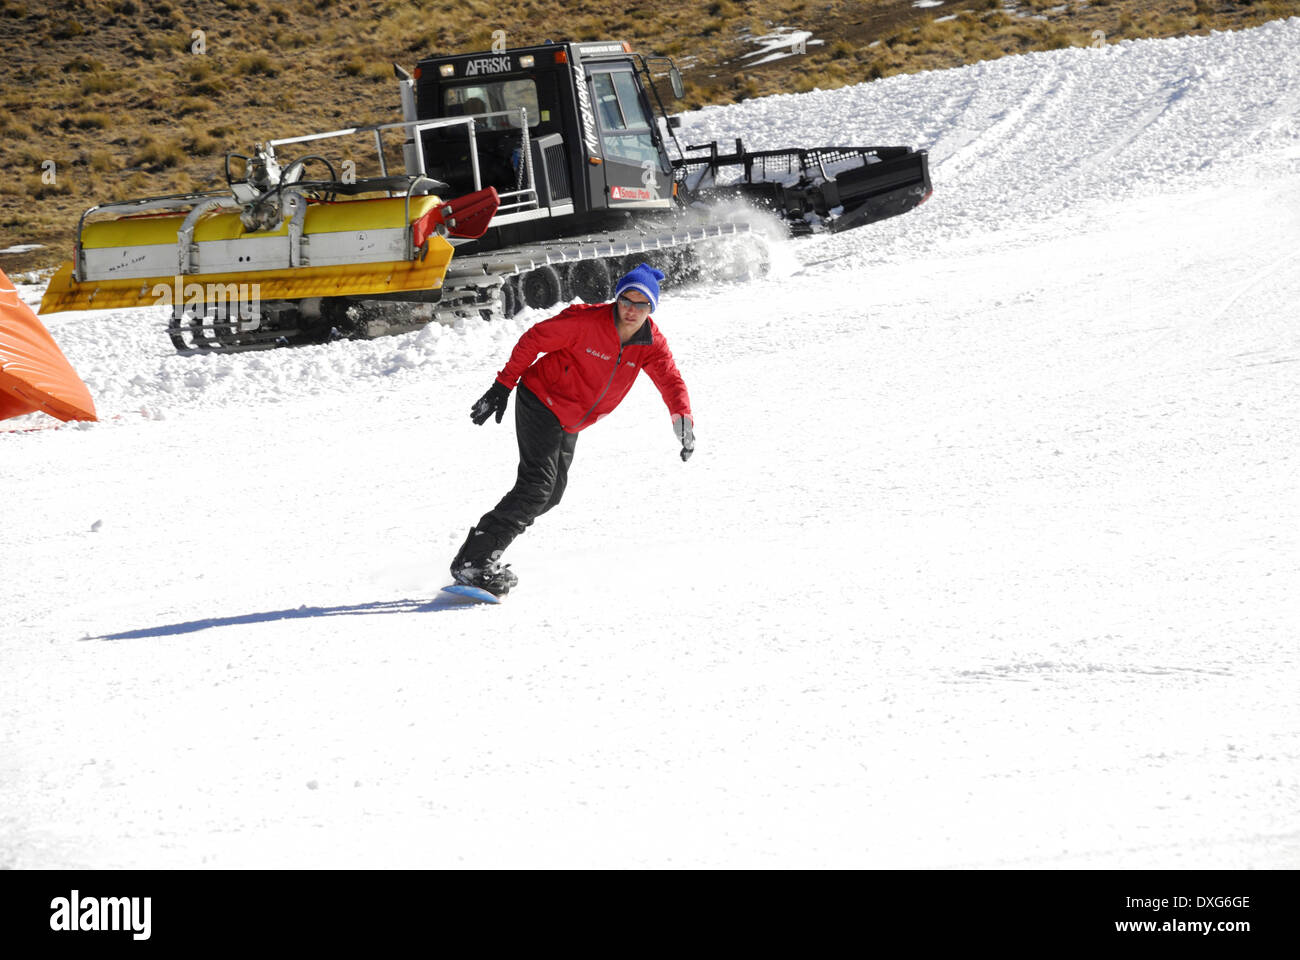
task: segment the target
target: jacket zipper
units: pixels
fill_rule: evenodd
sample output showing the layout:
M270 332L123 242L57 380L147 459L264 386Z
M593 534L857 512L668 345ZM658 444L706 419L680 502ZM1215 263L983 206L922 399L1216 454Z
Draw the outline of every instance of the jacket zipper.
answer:
M616 360L615 366L606 384L598 397L589 410L573 425L574 429L579 428L594 411L608 391L616 374L621 361L622 354L625 344L620 343L619 351Z

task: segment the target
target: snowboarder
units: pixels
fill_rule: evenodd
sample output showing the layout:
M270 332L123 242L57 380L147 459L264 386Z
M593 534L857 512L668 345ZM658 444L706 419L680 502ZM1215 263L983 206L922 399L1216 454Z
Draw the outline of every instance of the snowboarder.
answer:
M498 562L505 548L539 516L560 503L579 432L610 413L624 398L641 370L645 370L660 392L669 411L684 462L694 451L693 423L687 390L667 343L651 316L658 303L662 272L643 262L617 281L614 303L574 305L525 331L489 390L471 407L471 420L481 426L492 414L501 422L513 386L520 384L515 417L520 459L515 486L471 529L450 567L456 583L482 588L500 598L518 582L515 574Z

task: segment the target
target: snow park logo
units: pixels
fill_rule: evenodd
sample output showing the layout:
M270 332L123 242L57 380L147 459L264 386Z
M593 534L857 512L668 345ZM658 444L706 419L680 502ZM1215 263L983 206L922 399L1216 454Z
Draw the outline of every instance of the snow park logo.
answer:
M84 897L74 888L69 897L57 897L50 901L51 912L50 929L55 932L130 932L133 940L148 940L151 935L151 897Z
M180 320L187 309L193 310L196 315L202 315L210 309L214 311L216 316L224 319L261 320L261 296L260 283L249 284L184 282L183 276L174 276L171 284L163 283L156 284L151 291L156 305L172 307L174 319Z

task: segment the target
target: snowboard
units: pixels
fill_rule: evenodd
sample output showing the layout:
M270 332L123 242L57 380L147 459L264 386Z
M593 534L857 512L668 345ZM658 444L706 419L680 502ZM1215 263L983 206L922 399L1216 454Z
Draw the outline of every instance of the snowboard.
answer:
M504 597L499 597L484 589L468 585L454 583L443 588L442 591L448 593L468 598L481 603L497 604L501 602Z

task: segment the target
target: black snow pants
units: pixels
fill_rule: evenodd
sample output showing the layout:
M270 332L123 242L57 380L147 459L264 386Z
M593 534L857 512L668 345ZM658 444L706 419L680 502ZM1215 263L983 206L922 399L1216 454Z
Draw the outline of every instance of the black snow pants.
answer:
M503 550L538 517L558 504L566 488L568 470L576 448L577 434L565 432L552 411L528 389L521 385L516 389L515 419L520 461L515 486L478 522L477 529L495 539L495 549Z

